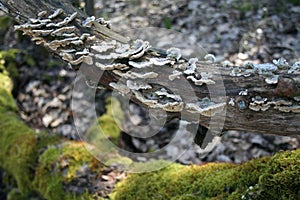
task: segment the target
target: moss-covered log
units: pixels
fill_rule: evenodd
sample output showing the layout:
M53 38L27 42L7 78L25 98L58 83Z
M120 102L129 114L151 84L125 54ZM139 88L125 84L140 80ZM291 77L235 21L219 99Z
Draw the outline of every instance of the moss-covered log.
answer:
M18 190L13 190L8 195L8 199L28 199L30 195L38 193L43 197L47 199L94 199L92 192L87 187L85 191L79 191L75 192L69 189L72 182L76 182L79 177L78 173L83 167L87 168L91 174L102 174L102 170L107 170L108 168L101 164L89 153L81 142L69 141L59 137L51 136L47 132L37 134L31 129L18 117L17 108L11 93L12 87L12 82L8 75L7 71L0 73L0 166L13 178L10 184L14 185ZM102 193L101 189L99 189L98 193Z
M157 172L136 175L132 175L117 185L115 192L110 195L116 200L149 199L195 200L222 199L250 199L254 200L269 199L299 199L300 191L300 150L276 153L272 158L266 158L256 159L243 164L238 165L225 163L211 163L200 166L193 165L191 166L185 166L174 164L169 167Z
M271 133L281 135L298 135L300 128L300 87L299 62L289 66L284 59L259 65L251 63L244 66L229 66L214 64L208 61L199 62L195 59L187 59L182 57L179 49L171 48L166 51L152 48L147 41L140 40L132 41L110 30L108 25L103 19L97 20L93 17L87 17L86 14L73 7L68 0L47 0L43 1L33 0L0 0L0 9L12 16L17 21L23 25L15 27L32 38L35 43L43 45L69 63L76 70L82 65L80 69L93 81L105 87L116 90L124 95L128 95L132 100L146 107L167 111L170 118L186 116L184 120L196 122L205 127L218 127L219 131L230 130L238 130L262 133ZM213 59L212 55L207 55L205 59ZM224 119L224 126L220 125ZM99 81L99 74L102 74Z

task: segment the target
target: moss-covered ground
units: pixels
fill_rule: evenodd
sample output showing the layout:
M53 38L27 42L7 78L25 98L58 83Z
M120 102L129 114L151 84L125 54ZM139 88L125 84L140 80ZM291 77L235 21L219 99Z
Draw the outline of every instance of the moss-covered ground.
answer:
M111 197L116 200L153 199L196 200L215 199L255 199L259 200L270 199L299 199L300 195L300 150L280 152L269 158L262 158L252 160L243 164L211 163L200 166L195 165L187 166L183 166L178 164L174 164L160 171L150 173L131 175L125 180L119 183Z
M11 92L13 87L13 83L9 76L15 75L15 71L12 64L8 70L5 66L6 59L0 51L0 165L9 175L9 184L17 188L12 189L7 196L7 199L15 200L20 199L27 199L33 194L38 194L47 199L92 199L88 193L75 195L63 189L63 183L67 184L71 181L76 178L76 174L82 165L87 164L91 171L96 171L101 172L103 166L96 159L92 157L80 142L70 142L66 141L62 138L56 136L52 136L43 132L38 134L28 127L24 122L20 120L17 114L17 107ZM63 175L63 169L68 171Z

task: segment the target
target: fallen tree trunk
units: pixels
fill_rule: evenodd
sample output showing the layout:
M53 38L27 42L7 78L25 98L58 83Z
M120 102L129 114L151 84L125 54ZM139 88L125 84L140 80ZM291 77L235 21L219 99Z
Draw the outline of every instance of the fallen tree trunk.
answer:
M290 67L283 58L272 63L260 64L249 63L245 66L228 66L212 63L209 59L213 56L205 56L209 60L199 61L182 57L179 49L171 48L165 51L152 48L147 41L139 40L133 41L110 30L108 24L103 20L97 20L93 17L88 17L83 13L72 6L69 1L47 0L43 1L31 0L1 0L0 8L22 25L15 27L30 36L35 43L43 45L69 63L73 69L82 71L88 78L102 86L116 90L122 94L130 97L132 101L149 108L164 110L168 113L169 118L177 117L190 122L196 122L201 125L217 131L234 130L262 133L271 133L281 135L298 135L300 130L300 71L299 62Z

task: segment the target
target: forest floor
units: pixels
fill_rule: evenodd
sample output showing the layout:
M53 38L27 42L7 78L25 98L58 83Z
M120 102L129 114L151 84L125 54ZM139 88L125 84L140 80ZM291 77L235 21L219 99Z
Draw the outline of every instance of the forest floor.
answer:
M111 20L112 29L128 35L135 29L141 30L150 27L159 27L182 35L193 44L216 56L217 62L223 62L228 61L235 65L242 65L249 61L257 63L271 62L275 59L284 58L292 64L300 59L300 6L294 6L283 1L255 1L215 0L210 1L182 0L169 1L167 0L155 1L96 0L96 16ZM80 139L77 135L72 116L71 104L73 83L76 76L75 72L69 70L65 64L48 54L45 49L33 45L28 38L20 37L19 33L14 33L12 27L7 27L5 31L1 31L1 49L15 48L21 49L21 53L17 56L17 62L19 69L19 74L14 92L19 108L20 117L37 131L46 130L51 134L58 134L74 140ZM120 145L136 152L149 152L167 145L163 159L174 159L182 149L189 149L176 161L184 164L210 162L229 162L240 163L253 158L271 155L281 150L294 149L300 147L300 139L273 135L270 129L270 135L263 135L252 133L243 133L235 131L226 132L221 138L219 143L212 149L205 152L196 145L190 145L190 141L178 140L173 145L168 145L173 135L181 131L179 122L175 121L160 130L158 134L150 138L142 139L132 137L123 132L118 140ZM145 110L132 103L126 115L128 120L124 120L123 127L132 128L145 121ZM105 113L104 102L110 91L104 90L97 92L98 107L96 108L99 115ZM172 43L182 43L181 39L172 38ZM137 130L143 133L151 130L144 128ZM81 93L76 93L80 99ZM162 43L166 39L161 38Z

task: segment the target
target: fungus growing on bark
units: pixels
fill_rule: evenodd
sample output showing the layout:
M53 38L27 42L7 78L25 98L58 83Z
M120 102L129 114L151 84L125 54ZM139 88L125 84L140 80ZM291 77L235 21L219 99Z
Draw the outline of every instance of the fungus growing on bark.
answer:
M121 93L119 94L125 95L123 94L127 94L131 91L130 90L127 86L127 85L119 83L112 82L108 84L110 85L108 86L112 86L111 87L119 92Z
M258 96L252 99L253 102L250 103L249 106L250 109L256 111L265 111L269 109L270 107L270 105L265 102L269 99L265 98L262 98Z
M92 49L97 52L100 53L107 52L107 51L115 49L115 48L117 44L118 43L114 40L108 42L106 41L102 41L100 44L91 46L91 50Z
M174 80L177 78L178 80L183 73L179 71L175 70L174 70L170 76L169 74L169 80L173 81Z
M163 66L169 64L173 64L173 61L169 59L165 58L150 58L150 61L149 62L154 65L159 66Z
M300 105L295 105L291 106L282 106L278 107L278 110L283 112L287 112L300 113Z
M74 32L76 29L76 27L74 26L65 26L67 27L62 27L57 29L50 34L53 36L63 36L63 34L70 33L71 35L73 31ZM73 34L74 36L74 33Z
M196 64L198 62L198 58L192 58L190 59L189 59L188 63L188 67L184 72L184 74L190 75L195 73L196 67L197 67Z
M192 113L196 113L209 117L215 116L218 113L222 112L224 109L226 105L226 102L222 103L216 103L212 101L207 97L201 99L197 102L191 103L187 103L185 106L185 107L187 111Z
M240 97L241 96L247 96L248 94L248 89L246 89L239 92Z
M53 19L57 17L64 12L63 11L62 9L56 9L58 10L54 11L54 13L48 16L50 17L47 18L52 19ZM47 13L46 11L45 15L43 15L44 17ZM40 16L39 14L38 16Z
M38 16L39 18L43 17L47 15L47 11L42 11L38 13Z
M209 117L215 116L218 113L224 112L223 111L226 105L226 103L222 103L212 104L204 106L203 105L201 106L197 103L187 103L185 107L187 111L192 113L196 113Z
M129 59L134 60L132 59L137 59L143 56L146 51L150 48L150 45L148 41L144 41L139 39L134 41L132 47L131 46L131 51L129 53Z
M155 100L146 98L141 92L135 90L131 91L135 94L135 96L138 100L151 108L159 108L169 112L178 112L182 111L183 107L184 107L184 103L182 102L169 102L171 101L163 102L159 102L159 100Z
M171 47L173 48L169 48L166 52L167 54L167 58L173 60L173 59L177 61L179 61L179 59L180 59L182 55L181 54L181 50L179 48Z
M162 88L154 93L159 96L164 96L168 98L170 98L176 101L181 102L182 100L182 99L179 95L171 94L164 88Z
M214 55L212 54L208 54L206 55L205 55L204 59L209 63L215 63L216 61L216 59Z
M121 72L123 71L117 70L112 71L117 75L124 78L129 79L143 79L154 78L158 77L158 74L154 72L139 73L137 72L129 71L125 73Z
M127 80L127 87L132 90L138 90L142 89L143 90L152 89L152 86L146 83L140 82L129 80Z
M234 107L235 105L235 99L234 98L230 98L229 102L227 103L230 105Z
M272 75L269 77L265 78L265 82L268 84L277 84L278 82L279 75Z
M213 79L209 79L213 76L209 73L201 72L201 78L199 79L197 79L193 76L188 76L187 78L188 80L192 80L193 81L195 85L199 85L200 86L204 84L208 85L215 84L215 81L211 80Z
M256 64L249 62L245 64L245 67L249 67L257 71L259 75L260 74L269 73L274 72L278 70L278 67L273 64L269 63L260 64Z
M133 67L136 68L140 69L143 68L149 67L154 64L150 61L149 63L149 61L141 62L129 61L128 64Z
M93 26L93 22L96 20L95 16L90 16L92 17L88 17L83 21L82 22L82 26L90 28Z
M295 62L293 65L288 71L289 74L294 73L300 73L300 62Z
M289 67L289 65L287 61L282 57L277 60L274 59L273 62L276 66L282 69Z
M97 68L98 67L102 70L107 70L122 69L120 70L128 69L128 66L125 64L118 63L108 64L96 62L95 64Z

